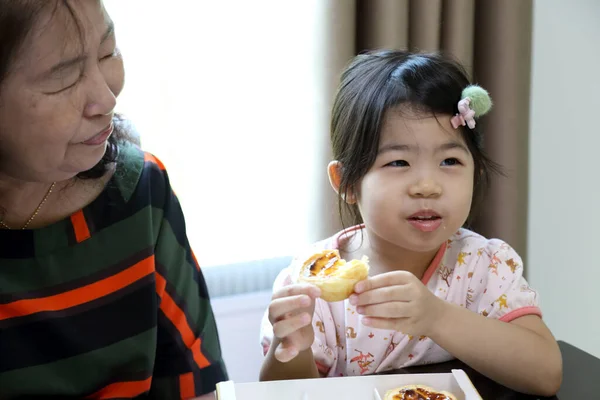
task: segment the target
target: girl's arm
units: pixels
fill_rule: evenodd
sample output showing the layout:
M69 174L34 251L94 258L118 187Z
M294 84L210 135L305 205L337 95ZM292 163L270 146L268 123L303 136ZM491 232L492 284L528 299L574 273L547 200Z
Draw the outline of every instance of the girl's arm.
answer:
M284 363L280 362L275 356L274 351L279 344L279 339L275 338L266 356L261 369L259 380L264 381L295 379L318 378L319 374L316 365L311 348L301 351L296 357L289 361Z
M562 379L562 358L557 342L542 320L538 316L532 315L523 316L508 323L485 317L453 304L447 303L447 306L431 332L430 338L451 354L484 375L506 386L525 393L549 396L555 395L560 387Z
M268 309L268 320L272 326L273 336L262 365L259 377L260 381L291 379L318 378L319 375L311 347L315 339L315 335L312 324L315 312L315 300L320 294L320 290L312 285L296 284L282 287L276 290Z
M515 390L536 395L554 395L559 389L562 378L562 359L557 343L539 316L533 315L523 316L508 323L489 316L485 316L438 298L429 291L417 277L407 271L395 271L372 277L355 285L355 293L350 298L350 303L357 306L357 312L363 316L362 323L373 328L391 329L412 335L425 335L454 356L489 378Z

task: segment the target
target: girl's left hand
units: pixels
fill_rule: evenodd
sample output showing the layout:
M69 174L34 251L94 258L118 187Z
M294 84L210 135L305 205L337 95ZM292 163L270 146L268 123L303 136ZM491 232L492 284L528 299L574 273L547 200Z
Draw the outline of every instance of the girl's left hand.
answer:
M414 336L431 336L444 313L448 303L432 294L415 275L406 271L393 271L358 282L355 286L355 293L351 295L349 300L352 305L356 306L358 313L364 316L362 320L363 324L370 327L397 331Z

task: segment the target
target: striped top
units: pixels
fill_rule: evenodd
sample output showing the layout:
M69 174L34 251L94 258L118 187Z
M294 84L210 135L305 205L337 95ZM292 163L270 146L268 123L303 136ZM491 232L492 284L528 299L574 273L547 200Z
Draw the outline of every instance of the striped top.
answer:
M40 396L60 398L125 399L143 395L155 399L187 399L214 391L217 382L228 379L222 359L218 334L204 278L187 240L183 214L162 163L153 156L132 145L121 145L117 169L103 192L92 203L69 218L41 229L19 231L0 230L0 399L28 398Z

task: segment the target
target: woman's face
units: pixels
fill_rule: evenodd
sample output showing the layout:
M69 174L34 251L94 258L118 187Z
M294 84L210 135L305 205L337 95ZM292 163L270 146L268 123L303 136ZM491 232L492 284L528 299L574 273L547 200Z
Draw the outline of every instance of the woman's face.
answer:
M59 0L57 8L50 6L43 12L24 42L0 88L0 175L23 181L48 182L66 180L96 165L105 153L108 137L112 131L111 126L116 100L124 85L124 71L122 59L117 49L112 22L106 13L100 0L69 1L72 13Z

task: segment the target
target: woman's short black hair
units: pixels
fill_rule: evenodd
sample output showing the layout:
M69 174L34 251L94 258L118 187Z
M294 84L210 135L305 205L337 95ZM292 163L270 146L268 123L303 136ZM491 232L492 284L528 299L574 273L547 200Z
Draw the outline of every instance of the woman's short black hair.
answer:
M9 73L28 34L43 13L52 7L55 13L59 7L64 7L73 19L77 28L81 30L81 25L77 19L69 0L0 0L0 92L2 88L2 84ZM128 124L121 116L117 115L114 118L114 132L109 139L106 151L103 157L92 169L78 173L77 177L84 179L93 179L101 177L107 172L110 164L116 161L118 153L118 143L124 141L134 141L127 128Z

